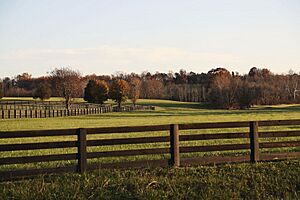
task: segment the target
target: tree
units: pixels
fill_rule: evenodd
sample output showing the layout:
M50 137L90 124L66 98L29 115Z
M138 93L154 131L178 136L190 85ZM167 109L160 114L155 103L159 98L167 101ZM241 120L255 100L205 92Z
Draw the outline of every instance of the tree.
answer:
M81 76L80 72L73 70L69 68L55 68L50 74L53 86L54 92L56 94L61 97L65 98L65 105L68 110L72 99L76 97L81 97L83 93L83 80Z
M104 81L99 80L97 81L93 80L89 80L89 81L84 91L84 100L89 102L90 103L96 103L103 104L108 98L108 94L109 88L106 82Z
M129 96L131 100L135 107L136 103L137 99L139 99L140 96L141 82L140 78L136 77L131 77L129 81Z
M0 99L3 98L4 94L3 89L3 84L4 83L0 82Z
M142 96L143 98L150 99L162 99L164 95L164 86L162 81L161 80L151 79L147 79L143 81L141 86Z
M216 68L218 69L213 69L208 72L209 80L209 86L210 90L209 95L209 102L212 106L222 108L226 108L228 109L233 107L234 105L234 101L235 93L237 89L237 85L229 71L224 68Z
M124 80L120 79L114 79L111 86L110 93L110 98L114 100L114 101L118 103L118 107L120 108L121 107L121 103L127 100L127 97L129 89L128 83Z
M33 96L35 97L33 98L38 98L42 100L42 101L46 99L49 99L51 96L51 88L49 84L45 83L41 83L37 88L35 91Z

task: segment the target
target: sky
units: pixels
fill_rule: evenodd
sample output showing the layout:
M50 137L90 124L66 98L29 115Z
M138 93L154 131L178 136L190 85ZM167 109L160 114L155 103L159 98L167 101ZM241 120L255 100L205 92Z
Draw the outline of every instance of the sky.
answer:
M28 72L34 76L44 76L56 68L67 67L78 70L84 75L91 74L112 74L117 72L138 73L145 71L156 72L178 71L183 69L200 73L218 67L224 67L231 71L247 73L251 67L267 68L276 73L287 73L291 69L300 73L300 0L294 0L160 0L25 0L0 0L0 78L15 76L24 72Z

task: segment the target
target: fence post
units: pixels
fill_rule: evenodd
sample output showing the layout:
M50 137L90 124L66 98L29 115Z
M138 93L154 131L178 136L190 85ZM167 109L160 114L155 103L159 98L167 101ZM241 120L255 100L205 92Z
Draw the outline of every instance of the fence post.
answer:
M80 128L81 129L77 129L78 143L78 169L77 167L78 172L82 174L86 171L87 167L87 142L86 137L87 133L86 129Z
M258 122L256 121L251 121L250 124L250 151L251 149L250 156L250 162L254 163L258 161L259 161L259 143L258 126Z
M179 167L180 165L180 160L179 143L179 128L178 124L171 124L170 127L170 149L171 157L170 164L175 167Z

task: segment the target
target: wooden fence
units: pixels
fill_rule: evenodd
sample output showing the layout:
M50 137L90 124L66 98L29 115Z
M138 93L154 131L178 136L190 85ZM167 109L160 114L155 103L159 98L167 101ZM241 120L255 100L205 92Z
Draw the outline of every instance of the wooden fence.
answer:
M27 100L29 101L23 100L1 100L0 103L0 110L49 110L62 110L66 108L65 102L61 101L37 101ZM69 105L71 109L88 108L98 108L103 107L102 105L98 104L83 102L73 102Z
M84 115L97 114L113 112L122 112L138 110L152 110L155 108L152 106L145 106L138 105L134 106L124 106L120 108L116 106L108 106L89 108L75 108L67 110L65 109L61 109L47 110L43 109L39 110L35 109L36 110L25 110L21 109L19 110L15 109L11 110L0 110L0 119L6 119L27 118L51 118L56 117L73 116Z
M175 167L197 165L214 164L236 162L252 162L282 159L291 159L300 158L300 152L261 153L259 149L271 148L294 147L300 146L300 140L273 142L259 142L259 138L296 137L300 137L300 126L291 131L282 131L262 132L258 131L258 127L273 126L289 126L300 125L300 120L283 120L281 121L228 122L210 123L159 125L155 126L120 127L100 128L87 128L60 130L28 131L0 132L0 139L22 138L68 136L77 136L77 141L42 142L38 143L6 144L0 144L0 152L17 151L23 151L60 148L68 148L73 147L77 148L77 153L47 155L16 157L8 157L0 158L0 165L21 164L28 163L58 161L73 160L77 160L76 165L53 168L27 169L4 171L0 171L0 180L5 181L40 174L46 174L72 172L84 173L91 170L108 168L112 169L123 168L160 167L174 166ZM157 143L164 143L170 143L168 148L137 149L94 152L87 151L87 147L115 145ZM151 131L169 131L169 136L143 137L126 138L104 139L91 140L87 139L88 135L115 133L148 132ZM152 160L130 161L114 163L89 163L89 159L108 157L120 157L144 155L151 155L164 154L170 155L170 159L156 160ZM211 140L230 139L235 139L237 138L248 138L250 142L241 144L228 144L197 146L187 146L179 144L183 141ZM248 150L250 149L250 154L242 155L229 155L194 157L188 157L184 158L183 154L194 152L229 151L230 150ZM192 129L210 129L212 133L206 134L197 134L181 135L179 130L190 130ZM214 129L240 128L241 127L249 127L249 131L237 133L236 132L218 133L214 133Z

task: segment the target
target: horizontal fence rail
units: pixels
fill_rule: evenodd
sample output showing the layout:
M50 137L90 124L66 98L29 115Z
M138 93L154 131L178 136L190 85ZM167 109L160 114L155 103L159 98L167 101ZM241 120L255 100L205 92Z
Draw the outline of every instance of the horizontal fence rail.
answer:
M147 167L162 167L171 166L176 167L185 166L239 162L252 162L285 159L295 159L300 158L300 151L288 152L280 152L264 153L263 149L275 148L300 147L300 140L297 140L300 135L300 120L272 120L274 121L228 122L181 124L125 127L86 128L74 129L52 130L18 131L0 131L0 139L3 141L14 138L26 138L68 136L74 136L72 141L36 142L28 143L8 144L6 143L0 144L0 154L5 156L5 152L20 151L35 151L45 149L54 149L73 148L76 152L70 153L43 155L26 156L12 157L14 156L0 158L0 180L5 181L41 174L73 172L84 173L87 171L98 169L121 169ZM68 166L53 168L9 170L10 171L1 170L1 166L8 166L14 164L20 164L46 162L54 162L73 161ZM88 139L88 136L92 136L98 134L126 134L148 132L159 132L157 131L168 132L170 135L141 137L106 138L100 139ZM109 163L101 161L91 162L91 159L117 157L144 156L146 155L166 155L168 159L125 161L121 161ZM137 144L152 144L164 144L164 147L152 148L108 150L92 152L88 149L93 147L118 146ZM200 145L188 146L185 142L202 141L217 141L230 140L232 139L245 139L249 142L240 143ZM259 127L268 127L271 126L292 126L294 130L286 131L259 131ZM212 133L179 134L183 130L206 130ZM206 152L225 152L224 155L200 156L196 153L204 153ZM274 138L290 138L290 141L259 141L260 137L261 139ZM234 128L248 128L248 131L239 132L225 131ZM242 151L246 151L244 154L238 154L226 153L228 151ZM216 133L216 129L224 129L223 133ZM184 155L191 155L187 157Z

